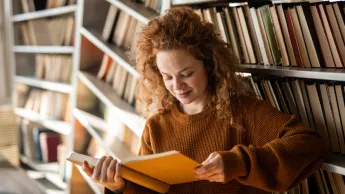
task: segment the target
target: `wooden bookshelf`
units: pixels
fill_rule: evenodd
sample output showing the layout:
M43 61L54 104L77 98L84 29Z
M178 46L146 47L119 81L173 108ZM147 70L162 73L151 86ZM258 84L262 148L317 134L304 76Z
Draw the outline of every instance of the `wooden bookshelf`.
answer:
M64 6L45 10L32 12L14 15L11 20L13 21L11 22L19 22L46 17L50 17L62 15L75 12L77 9L77 5L67 5L69 6Z
M74 50L74 47L72 46L35 46L25 45L19 46L19 45L13 47L12 51L18 53L39 53L58 54L73 54Z
M17 83L20 83L35 87L48 90L70 94L68 93L72 92L72 86L68 84L55 82L43 80L32 77L22 76L18 76L18 75L14 77L14 81Z

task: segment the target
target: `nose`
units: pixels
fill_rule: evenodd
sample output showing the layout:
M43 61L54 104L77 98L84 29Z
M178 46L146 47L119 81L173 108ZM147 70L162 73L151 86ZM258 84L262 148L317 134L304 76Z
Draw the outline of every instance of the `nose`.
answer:
M174 81L174 85L173 89L176 90L180 90L184 89L185 85L185 84L181 79L177 78L175 78Z

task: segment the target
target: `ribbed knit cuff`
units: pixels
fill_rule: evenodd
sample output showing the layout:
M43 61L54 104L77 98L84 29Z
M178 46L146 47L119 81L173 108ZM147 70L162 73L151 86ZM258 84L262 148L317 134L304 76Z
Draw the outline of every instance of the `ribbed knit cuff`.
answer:
M245 161L243 156L239 150L240 149L236 146L230 151L222 151L216 152L220 154L223 160L224 164L224 170L225 178L225 182L227 182L235 178L242 176L246 176L248 171L246 166Z

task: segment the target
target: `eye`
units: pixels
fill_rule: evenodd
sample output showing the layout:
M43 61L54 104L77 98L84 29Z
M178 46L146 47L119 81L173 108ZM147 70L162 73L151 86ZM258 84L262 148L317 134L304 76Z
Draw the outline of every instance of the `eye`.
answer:
M193 72L189 72L191 73L183 74L182 73L182 77L189 77L193 75Z
M172 78L172 76L169 76L165 75L163 76L164 80L171 80Z

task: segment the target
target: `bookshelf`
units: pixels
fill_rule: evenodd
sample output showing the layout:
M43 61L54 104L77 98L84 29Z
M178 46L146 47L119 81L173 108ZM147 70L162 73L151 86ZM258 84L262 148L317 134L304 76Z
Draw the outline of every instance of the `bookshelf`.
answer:
M37 146L37 142L32 142L28 144L22 143L25 141L31 141L33 130L42 130L38 135L45 133L44 130L50 130L45 134L48 139L50 132L55 134L56 139L47 140L46 151L41 153L43 159L37 159L37 150L28 152L22 151L20 159L21 163L31 169L25 172L35 180L38 186L44 193L69 193L70 187L71 166L61 162L73 148L73 140L68 140L74 131L74 118L72 111L76 104L77 95L76 88L75 70L79 68L72 60L74 55L79 51L76 42L77 26L80 22L78 18L79 1L68 0L61 4L63 1L56 2L52 7L48 7L47 1L37 1L5 0L6 20L9 25L8 29L9 55L9 63L12 69L12 77L13 81L12 90L12 100L15 114L17 115L19 123L22 129L22 122L26 121L36 127L36 129L29 127L25 128L25 137L21 143L29 146L30 150L33 146ZM27 106L30 96L33 92L37 92L35 102L38 109L32 109ZM44 159L45 152L52 152L55 150L57 158L50 158ZM27 2L29 11L25 11L21 4ZM42 112L44 109L54 110L56 115L52 117L52 112ZM44 35L38 34L38 30L46 30ZM38 138L39 144L42 144L42 138ZM62 148L56 147L58 143ZM23 133L20 129L18 133Z
M49 17L59 17L67 14L73 14L75 21L75 26L74 46L32 45L14 45L14 37L10 37L11 62L14 72L18 67L14 59L17 55L54 54L72 55L72 65L71 69L73 73L68 83L62 83L35 78L33 74L24 75L15 73L14 80L16 84L20 83L31 87L68 94L70 99L70 121L68 122L45 119L35 112L16 107L15 111L18 116L40 124L61 134L67 136L67 151L73 151L77 145L76 138L80 138L77 132L76 122L80 123L85 131L110 155L120 159L122 153L133 154L133 150L124 145L120 137L114 144L119 146L108 146L97 131L112 132L122 129L108 127L107 118L97 117L91 114L92 110L85 110L79 106L78 90L84 85L98 101L114 113L113 119L127 127L136 137L140 139L146 119L137 112L135 107L120 96L111 85L97 78L95 69L99 69L102 62L102 55L105 54L125 70L130 75L136 78L141 77L135 68L135 63L127 55L128 49L103 39L102 32L109 8L113 6L144 24L148 23L149 19L157 16L157 13L147 8L143 4L134 2L130 0L78 0L77 4L33 12L16 14L8 13L8 21L12 24L8 31L13 34L13 26L22 22ZM255 63L253 64L242 64L239 68L239 72L250 73L254 75L300 78L306 79L345 82L344 69L330 68L308 68L265 65ZM235 7L247 5L247 1L190 0L172 0L172 6L189 5L199 7L207 7L218 6ZM331 153L327 162L323 164L322 168L328 171L345 175L345 156ZM102 193L101 188L90 179L81 169L77 168L79 172L95 193ZM71 165L67 164L66 172L67 182L64 190L71 192L69 183L75 176L72 172ZM37 169L38 164L22 155L22 162ZM297 2L310 2L308 1L272 1L273 4L288 3L292 5ZM6 6L11 10L13 0L6 0ZM103 12L93 12L95 7ZM88 56L91 52L95 53L92 58ZM107 111L99 111L103 114Z
M17 14L15 15L11 18L12 22L20 22L29 20L42 18L46 17L50 17L57 16L69 13L72 13L76 11L77 7L77 5L69 5L65 6L56 8L52 8L48 10L45 10L32 12L20 14Z
M80 69L77 76L80 81L104 104L109 108L114 110L117 119L122 121L133 132L140 138L145 120L140 114L135 112L135 108L120 97L109 84L102 80L98 79L93 70L84 69ZM127 50L122 47L104 40L102 36L103 25L106 18L106 13L102 14L98 14L92 21L91 16L84 16L83 23L80 27L79 35L81 39L85 39L91 43L97 51L107 55L130 74L136 77L140 76L136 70L134 62L127 57ZM266 65L255 63L251 64L243 63L239 66L238 72L251 73L252 75L285 77L286 78L299 78L309 80L313 80L345 82L344 69L336 68L317 68L295 67L289 67ZM136 19L144 24L148 22L150 18L157 16L157 14L146 8L142 4L138 4L128 0L106 0L107 4L103 2L96 3L93 1L83 1L82 13L86 12L93 6L97 6L105 10L109 10L109 6L114 6ZM103 130L106 130L106 121L99 117L96 118L87 112L80 109L74 109L74 114L78 121L82 124L85 129L99 144L105 151L114 157L118 159L118 154L106 144L102 143L102 139L93 127L91 123L98 123L94 126L102 126ZM185 0L172 0L172 6L190 5L196 8L208 8L214 6L229 7L236 7L249 5L253 2L241 1L242 0L234 1L196 0L187 1ZM345 175L345 157L335 153L331 153L327 162L322 165L322 168L331 172ZM304 3L330 2L328 1L272 1L273 5L285 4L292 6L297 3ZM80 47L80 56L76 56L82 61L83 50L87 50L82 40ZM93 182L88 179L88 177L84 177L91 187L94 188ZM102 60L100 56L96 63L101 64ZM98 189L93 189L96 193ZM118 130L116 129L107 129L110 130Z
M330 69L310 68L286 67L278 66L268 66L248 64L244 64L240 66L238 71L247 73L260 74L276 76L282 76L299 78L316 79L320 80L341 81L345 81L345 77L344 76L345 70L343 69L334 69L328 68Z
M59 83L50 81L42 80L33 77L21 76L15 76L14 79L15 82L24 84L35 87L59 92L66 93L68 94L72 92L72 86L68 84L63 83Z
M57 54L73 54L74 50L74 48L70 46L27 46L17 45L13 47L12 51L18 53L40 53Z

